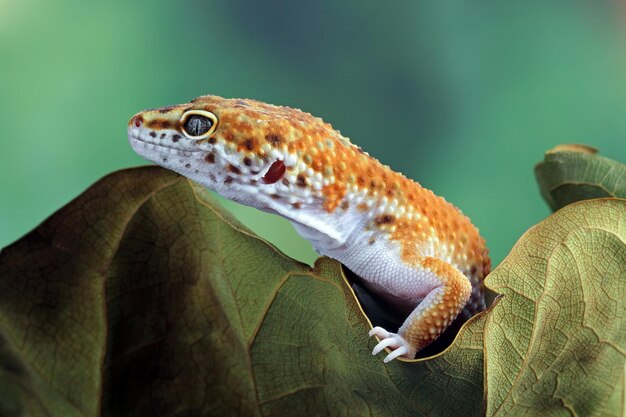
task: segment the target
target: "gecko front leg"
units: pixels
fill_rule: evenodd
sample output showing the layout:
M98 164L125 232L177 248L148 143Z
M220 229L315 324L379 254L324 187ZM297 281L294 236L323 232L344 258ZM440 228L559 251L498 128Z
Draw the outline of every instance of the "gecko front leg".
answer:
M398 357L413 359L417 352L439 337L442 332L447 328L463 309L470 297L472 289L469 279L453 266L437 258L427 257L418 260L415 265L417 271L426 271L436 276L440 284L429 292L427 296L419 302L400 327L397 334L388 331L381 327L375 327L369 332L369 336L377 336L380 340L371 354L376 355L385 348L389 348L393 351L383 360L386 363Z

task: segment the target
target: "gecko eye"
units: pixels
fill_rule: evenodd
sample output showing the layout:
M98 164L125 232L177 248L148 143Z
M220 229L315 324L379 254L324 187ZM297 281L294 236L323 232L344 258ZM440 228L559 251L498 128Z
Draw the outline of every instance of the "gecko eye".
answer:
M213 113L202 110L191 110L184 113L180 121L184 134L190 139L196 140L206 138L214 132L217 126L217 118Z
M277 159L270 167L266 174L263 176L262 181L266 184L271 184L275 183L281 179L285 175L286 168L283 161Z

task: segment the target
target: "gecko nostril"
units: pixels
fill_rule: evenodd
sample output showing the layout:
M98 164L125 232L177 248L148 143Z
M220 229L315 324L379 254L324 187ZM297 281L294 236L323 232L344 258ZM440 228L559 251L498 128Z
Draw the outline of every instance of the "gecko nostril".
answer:
M131 120L131 124L135 126L136 127L140 127L142 124L142 117L140 116L136 116Z

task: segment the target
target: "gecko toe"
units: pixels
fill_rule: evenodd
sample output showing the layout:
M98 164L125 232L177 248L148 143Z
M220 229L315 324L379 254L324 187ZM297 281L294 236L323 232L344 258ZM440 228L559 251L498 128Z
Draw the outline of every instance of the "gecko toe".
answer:
M384 363L387 363L400 356L408 358L412 357L410 352L414 352L406 340L400 335L395 333L389 332L381 327L376 326L369 332L369 336L376 336L380 339L379 343L375 346L372 352L372 355L376 355L386 348L390 348L392 352L384 358Z
M378 326L376 326L368 333L370 337L375 335L380 338L383 339L390 337L392 334L383 328Z
M382 362L387 363L400 356L401 356L405 355L409 353L409 351L408 347L403 345L396 349L388 355L386 357Z
M384 349L388 347L390 347L394 349L396 349L402 346L400 341L398 337L390 337L384 339L378 343L375 347L372 352L372 356L377 354Z

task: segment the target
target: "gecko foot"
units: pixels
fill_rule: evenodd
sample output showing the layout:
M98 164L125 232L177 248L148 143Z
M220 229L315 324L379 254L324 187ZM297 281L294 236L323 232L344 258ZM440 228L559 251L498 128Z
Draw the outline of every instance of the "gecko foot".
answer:
M382 340L375 346L371 354L376 356L379 352L388 347L393 350L390 354L386 356L383 362L387 363L400 356L409 359L413 359L415 352L406 340L398 334L386 331L383 327L376 326L369 332L369 336L376 336Z

